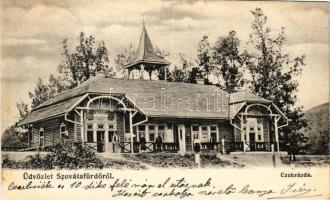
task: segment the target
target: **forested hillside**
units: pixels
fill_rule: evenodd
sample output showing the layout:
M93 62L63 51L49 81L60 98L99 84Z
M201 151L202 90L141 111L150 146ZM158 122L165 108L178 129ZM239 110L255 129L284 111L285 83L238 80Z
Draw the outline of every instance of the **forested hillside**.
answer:
M326 103L312 108L307 111L306 112L305 116L308 121L308 127L305 131L306 136L310 138L310 145L311 153L314 154L329 154L329 103Z

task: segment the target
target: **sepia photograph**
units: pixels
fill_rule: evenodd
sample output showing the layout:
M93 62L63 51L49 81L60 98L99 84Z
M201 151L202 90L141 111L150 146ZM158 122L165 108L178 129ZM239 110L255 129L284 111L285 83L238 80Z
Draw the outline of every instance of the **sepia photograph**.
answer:
M77 194L79 190L102 190L94 198L101 199L107 196L114 198L179 199L206 199L215 198L238 199L328 199L330 158L329 149L329 2L251 1L179 1L59 0L2 0L1 12L1 159L3 199L16 199L18 190L24 190L30 199L45 195L48 190L55 194L51 199L67 198L60 189ZM228 180L225 189L218 189L214 181L219 181L221 176ZM263 178L269 177L269 189L260 189ZM145 183L141 184L134 181L145 179L135 177L146 177ZM243 180L246 185L239 186L239 179ZM68 185L57 184L60 179ZM282 180L284 189L278 189ZM154 188L162 188L161 193ZM156 172L159 179L153 177Z

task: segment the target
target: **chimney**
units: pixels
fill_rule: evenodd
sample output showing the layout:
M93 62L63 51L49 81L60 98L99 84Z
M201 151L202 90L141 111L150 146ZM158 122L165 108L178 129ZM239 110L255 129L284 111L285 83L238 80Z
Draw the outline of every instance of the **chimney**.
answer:
M205 83L205 79L203 78L197 78L195 79L197 84L199 84L204 85Z

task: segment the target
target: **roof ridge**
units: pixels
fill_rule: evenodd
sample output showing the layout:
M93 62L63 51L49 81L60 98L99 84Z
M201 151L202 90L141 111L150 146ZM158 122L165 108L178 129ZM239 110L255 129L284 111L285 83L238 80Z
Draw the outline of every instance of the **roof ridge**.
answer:
M97 76L87 80L81 84L74 88L65 91L49 99L33 109L31 110L37 110L62 101L72 98L76 96L79 96L85 93L89 93L89 92L93 93L93 86L97 85L97 84L106 82L107 80L112 81L118 81L131 82L129 83L136 82L145 83L149 82L150 83L157 84L160 88L163 87L177 87L184 86L212 88L219 90L219 91L224 92L228 95L230 95L227 91L223 90L215 85L206 85L190 83L180 82L170 82L162 80L143 80L135 79L137 80L118 78L113 78L101 77ZM109 82L109 84L115 84L115 82ZM71 96L67 96L68 94L72 94Z

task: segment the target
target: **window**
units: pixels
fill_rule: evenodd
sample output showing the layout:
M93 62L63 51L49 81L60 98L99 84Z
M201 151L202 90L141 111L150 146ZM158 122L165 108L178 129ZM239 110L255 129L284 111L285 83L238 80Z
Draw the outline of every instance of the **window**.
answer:
M193 131L199 131L199 126L195 126L197 125L193 126L192 130L193 128Z
M98 124L98 129L103 129L104 128L104 124Z
M178 138L176 136L175 138L174 128L173 130L173 126L174 125L170 124L165 127L165 124L164 127L165 129L164 140L162 141L167 142L172 142L176 143L178 142Z
M263 141L263 135L262 124L258 124L257 127L257 137L258 141Z
M39 133L39 143L40 141L39 145L41 146L44 146L45 141L44 140L44 129L42 128L40 128Z
M93 124L89 123L88 125L87 123L87 142L90 143L94 142L93 126Z
M108 142L113 142L114 131L109 131L108 134Z
M202 141L207 142L209 141L209 135L208 126L202 126L201 130L202 129L201 135L202 133Z
M258 134L258 140L261 141L262 139L261 140L261 136L262 135Z
M116 121L117 123L117 117L116 113L111 113L113 112L109 113L108 118L108 126L110 131L117 131L117 129L115 128L117 128L116 124L117 126Z
M199 139L199 126L198 125L194 125L192 128L193 139Z
M211 139L210 137L211 142L217 142L218 141L217 134L218 136L217 131L217 126L210 126L210 133Z
M87 129L93 129L93 124L88 124L87 127Z
M148 128L149 128L148 132L149 136L149 141L154 142L155 140L155 136L156 132L155 129L155 125L149 125Z
M63 139L69 139L68 131L66 129L66 125L63 123L61 123L60 126L60 138Z
M165 141L165 125L158 125L158 131L157 135L160 135L161 136L163 141Z
M94 140L93 135L93 131L89 130L87 132L87 141L88 143L92 143Z
M145 132L146 128L146 126L145 125L141 125L139 126L138 127L138 132L139 138L144 137L145 137L146 130Z

